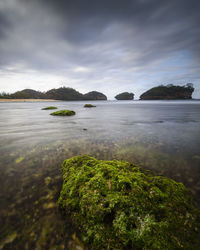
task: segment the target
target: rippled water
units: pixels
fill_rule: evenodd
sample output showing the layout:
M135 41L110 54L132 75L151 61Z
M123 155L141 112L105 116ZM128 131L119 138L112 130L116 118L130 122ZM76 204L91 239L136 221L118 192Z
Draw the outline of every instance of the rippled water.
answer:
M0 194L0 210L1 214L0 223L0 249L56 249L72 249L77 240L73 233L73 228L68 221L68 229L64 228L62 219L57 211L56 202L62 182L61 175L61 165L64 159L81 154L87 154L102 159L112 159L127 160L184 183L191 191L200 206L200 101L112 101L90 102L98 107L89 109L83 107L84 102L58 102L49 103L37 102L0 103L0 181L1 185ZM56 106L60 109L70 109L75 111L77 115L70 117L58 117L50 116L51 110L45 111L40 108L52 105Z

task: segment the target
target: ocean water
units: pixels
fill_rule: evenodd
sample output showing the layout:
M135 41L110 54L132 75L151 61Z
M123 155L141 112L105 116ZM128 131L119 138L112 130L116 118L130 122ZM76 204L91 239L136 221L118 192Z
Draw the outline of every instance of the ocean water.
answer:
M55 102L32 102L0 103L0 216L0 249L59 249L73 248L77 241L74 232L73 226L68 221L63 224L63 220L57 210L56 203L62 183L61 167L63 160L76 155L90 155L99 159L110 160L114 159L123 160L135 163L144 168L149 169L158 174L164 175L184 183L189 189L198 206L200 206L200 101L110 101L88 102L96 105L96 108L83 108L85 102L71 102L57 101ZM54 105L61 109L75 110L76 115L69 117L56 117L49 114L55 110L41 110L41 108Z

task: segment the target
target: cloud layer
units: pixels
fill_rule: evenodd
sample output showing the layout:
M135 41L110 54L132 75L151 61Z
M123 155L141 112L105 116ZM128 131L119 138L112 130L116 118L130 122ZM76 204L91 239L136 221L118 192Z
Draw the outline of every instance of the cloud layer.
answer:
M135 93L137 98L144 91L153 86L167 83L182 84L193 81L196 90L194 96L200 98L200 31L199 27L200 19L200 0L171 0L167 1L153 0L64 0L1 0L0 5L0 90L13 91L25 88L32 88L40 90L45 90L63 85L73 87L82 92L94 90L102 91L110 98L122 91L131 91Z

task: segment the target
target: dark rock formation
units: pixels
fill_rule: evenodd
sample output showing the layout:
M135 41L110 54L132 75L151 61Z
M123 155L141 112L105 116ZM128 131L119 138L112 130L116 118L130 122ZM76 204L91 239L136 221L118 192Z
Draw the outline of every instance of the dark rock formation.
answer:
M121 93L115 96L115 99L120 100L133 100L134 98L134 94L132 93L124 92L122 93Z
M84 99L87 100L107 100L107 97L102 93L95 91L91 91L93 92L89 92L85 94L84 95Z
M140 96L140 99L143 100L177 100L188 99L192 99L192 94L194 90L193 86L192 84L188 84L185 86L175 86L171 84L166 86L160 85L162 86L155 87L147 91Z
M200 219L198 210L193 205L189 192L182 183L178 183L171 179L161 176L156 176L128 162L98 160L92 157L84 156L77 156L66 160L63 164L63 184L58 203L59 207L64 215L70 215L73 223L79 229L81 240L89 247L86 249L195 249L196 240L198 236L198 230Z

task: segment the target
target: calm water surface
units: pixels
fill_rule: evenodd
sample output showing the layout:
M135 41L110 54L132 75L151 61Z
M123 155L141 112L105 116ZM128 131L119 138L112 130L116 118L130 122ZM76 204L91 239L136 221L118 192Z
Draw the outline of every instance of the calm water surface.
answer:
M189 188L194 198L200 207L200 101L112 101L90 102L98 107L89 109L83 108L84 102L59 102L0 103L0 181L1 185L0 194L0 249L73 249L78 243L74 230L69 221L64 223L57 210L56 203L62 183L61 166L64 159L77 155L86 154L101 159L113 159L126 160L137 164L145 168L182 182ZM73 109L77 115L70 117L58 117L50 116L51 110L45 111L40 109L52 105L56 106L60 109Z

